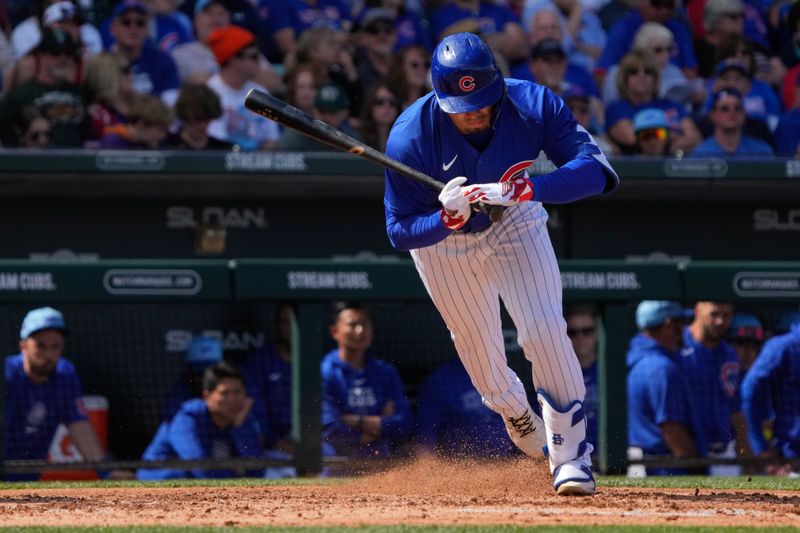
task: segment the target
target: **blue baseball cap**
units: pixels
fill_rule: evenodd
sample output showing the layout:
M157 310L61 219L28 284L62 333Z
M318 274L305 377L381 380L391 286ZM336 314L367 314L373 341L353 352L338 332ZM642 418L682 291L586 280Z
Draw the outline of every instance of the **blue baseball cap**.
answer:
M710 104L710 108L713 109L716 105L718 101L722 98L726 96L732 96L736 98L740 101L743 101L743 96L738 90L731 88L722 89L713 94Z
M735 339L754 339L760 341L764 341L764 333L763 326L760 320L753 315L747 314L736 314L732 319L727 335L728 338Z
M638 306L636 312L636 324L639 329L652 328L660 325L670 319L674 319L678 318L685 319L694 315L690 310L684 310L679 303L671 301L659 301L647 300L641 302Z
M185 362L190 366L202 369L210 365L220 362L223 356L223 351L221 341L215 338L204 336L199 336L193 338L187 350Z
M749 73L746 65L741 62L734 59L726 59L717 64L715 68L714 75L718 76L729 70L736 70L744 76L750 78Z
M145 15L149 14L147 8L144 4L137 0L122 0L114 8L111 15L111 21L129 11L136 11Z
M668 128L666 116L663 110L655 108L646 108L634 114L633 121L633 127L635 132L639 132L644 130L662 128Z
M20 332L20 339L24 340L28 338L33 334L43 330L50 329L58 330L65 334L67 331L63 315L60 311L50 307L44 307L31 310L23 320Z

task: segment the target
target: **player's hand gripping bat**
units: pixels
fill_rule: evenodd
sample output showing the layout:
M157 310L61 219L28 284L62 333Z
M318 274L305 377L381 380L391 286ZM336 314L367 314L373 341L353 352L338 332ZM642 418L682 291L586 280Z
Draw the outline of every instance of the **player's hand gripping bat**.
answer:
M285 126L298 131L312 138L366 159L397 172L407 177L440 191L444 188L444 184L417 170L389 157L383 153L370 147L337 129L317 119L283 101L257 89L251 89L246 96L244 104L247 109ZM473 205L474 209L488 214L493 222L500 220L504 209L502 206L488 205L479 202Z

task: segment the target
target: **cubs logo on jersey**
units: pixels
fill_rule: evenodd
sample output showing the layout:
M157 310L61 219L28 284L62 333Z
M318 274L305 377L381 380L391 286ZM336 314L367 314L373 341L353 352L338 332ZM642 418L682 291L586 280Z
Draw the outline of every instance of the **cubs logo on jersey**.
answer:
M723 364L720 368L720 380L725 394L730 398L734 397L740 384L740 364L737 362L732 362L730 361Z
M500 183L516 178L522 177L529 178L527 170L535 160L525 160L514 164L511 166L504 172L499 180Z

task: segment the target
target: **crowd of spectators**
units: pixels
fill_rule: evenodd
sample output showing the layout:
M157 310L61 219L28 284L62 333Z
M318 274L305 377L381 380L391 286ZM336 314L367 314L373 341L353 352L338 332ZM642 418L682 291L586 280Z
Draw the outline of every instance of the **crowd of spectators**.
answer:
M764 473L783 475L792 473L779 459L800 457L800 312L787 312L769 333L755 315L735 314L732 303L699 301L690 312L674 302L644 301L637 308L636 323L641 332L632 339L629 352L627 397L629 458L637 459L655 456L729 458L757 455L777 460ZM432 368L412 399L397 368L373 349L374 327L370 311L359 302L333 302L328 332L335 348L320 356L323 455L348 457L356 461L325 470L329 475L362 471L365 460L415 455L454 458L502 458L522 456L508 435L502 418L486 407L457 357ZM290 301L276 305L273 341L242 359L227 359L220 339L198 335L189 345L179 377L163 397L159 425L141 457L143 461L254 459L291 460L295 450L292 434L292 369L291 328L295 307ZM111 459L90 425L78 372L64 356L68 329L63 314L49 307L30 310L20 328L19 354L5 358L7 459L46 459L58 425L63 423L81 456L89 460ZM597 368L602 324L596 306L578 303L565 308L566 329L584 376L587 438L597 444L600 393ZM120 470L101 473L110 478L136 477L147 480L185 477L296 476L293 466L278 466L260 470L239 471L208 468L142 468L136 472ZM687 474L687 469L632 467L630 475ZM694 473L729 475L743 472L738 465L713 466ZM27 475L10 479L36 479Z
M433 46L446 35L462 31L476 32L493 48L507 76L539 82L566 100L582 125L599 140L610 155L675 156L798 156L800 143L800 2L786 0L509 0L120 0L109 6L74 0L1 0L0 5L0 126L2 146L27 148L72 147L131 149L256 150L326 150L243 108L244 95L252 88L268 91L379 149L384 149L389 126L401 112L429 90L429 66Z

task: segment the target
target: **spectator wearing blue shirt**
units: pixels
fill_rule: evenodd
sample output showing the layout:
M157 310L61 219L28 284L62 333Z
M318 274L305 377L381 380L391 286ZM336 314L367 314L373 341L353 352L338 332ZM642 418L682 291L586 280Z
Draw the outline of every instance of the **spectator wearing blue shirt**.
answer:
M556 14L560 20L562 27L567 29L565 37L565 48L568 52L571 64L577 65L589 71L593 70L596 61L599 57L606 43L606 34L596 14L591 10L585 8L584 2L576 0L535 0L526 2L522 15L522 23L524 28L532 28L533 20L537 13L543 10L549 10Z
M420 391L418 405L418 443L422 453L451 458L468 458L472 457L495 458L520 456L519 451L507 434L503 420L493 411L484 405L480 393L475 389L459 358L454 358L435 369L425 381Z
M642 301L636 309L636 322L640 332L631 341L626 360L628 370L627 385L628 435L628 458L632 460L653 456L669 455L678 458L690 458L702 455L704 448L700 421L695 415L698 406L693 396L689 381L678 361L685 313L678 303L666 301ZM628 474L632 476L678 474L686 474L685 469L645 468L630 467Z
M547 39L538 43L533 47L529 61L522 63L511 69L511 77L535 82L546 86L561 97L571 88L577 86L581 88L585 94L591 95L595 100L599 95L597 88L588 72L581 67L568 63L566 53L560 42L554 39ZM598 100L597 105L601 105Z
M64 352L67 329L62 313L50 307L33 309L25 316L20 331L19 354L7 357L5 361L5 427L6 459L17 460L45 460L58 425L63 423L67 427L72 441L84 459L88 461L100 461L103 457L102 449L83 406L81 383L73 364L62 356ZM19 475L8 479L37 479L39 475Z
M166 13L155 13L150 16L146 5L138 0L121 0L115 7L110 17L102 22L101 29L103 44L106 49L111 49L118 38L112 28L116 19L131 11L144 15L144 29L148 46L167 54L174 48L179 45L192 42L194 39L189 21L185 14L172 12ZM133 21L137 26L141 19L132 19L124 18L124 23Z
M713 96L709 117L714 127L714 133L694 150L691 156L702 157L762 156L770 156L774 155L772 148L766 143L744 134L745 112L741 93L733 89L723 89Z
M736 351L724 340L732 320L734 307L731 303L721 302L701 301L696 303L694 310L694 320L683 332L683 347L679 361L689 379L696 402L695 408L701 420L709 457L733 458L737 456L750 456L751 452L747 440L746 423L741 412L740 381L741 366ZM713 475L735 475L742 472L739 466L712 466L709 472Z
M734 58L722 60L716 67L714 77L708 81L709 96L706 102L706 109L710 109L711 101L715 93L724 89L734 89L743 95L743 104L748 117L757 120L764 121L772 131L776 127L781 109L781 105L777 95L767 83L754 79L752 70L744 63Z
M337 342L337 347L324 356L321 365L323 388L323 437L333 448L337 455L356 457L386 457L392 455L395 448L410 438L413 426L412 414L399 374L393 365L368 354L373 338L373 325L369 313L361 304L354 302L339 302L334 305L333 322L330 327L331 337Z
M621 98L607 106L605 124L610 139L619 146L622 153L631 154L636 152L636 137L633 125L633 117L637 112L646 108L656 108L664 111L670 130L670 154L685 153L691 151L701 140L700 134L691 118L687 116L683 106L666 99L659 98L660 75L656 61L651 55L640 50L634 50L625 56L620 64L617 74L617 89Z
M170 420L177 412L183 403L189 400L202 397L203 376L206 368L221 361L223 357L223 350L221 341L216 338L205 336L196 336L191 341L185 353L184 363L179 380L167 394L162 404L162 420Z
M133 86L135 91L145 94L151 94L161 97L168 106L173 106L176 100L180 84L176 65L168 54L158 49L148 42L148 30L149 16L145 6L135 0L125 0L116 6L110 18L109 31L114 40L111 49L117 51L129 61L133 77Z
M204 375L202 397L185 401L172 419L161 424L142 457L143 461L186 460L201 460L206 459L222 461L239 457L262 457L262 450L258 425L250 411L254 400L247 396L242 373L224 361L207 368ZM231 470L199 469L140 469L137 473L138 478L144 480L155 480L181 478L218 478L263 475L258 471L239 472Z
M800 458L800 321L796 321L788 333L774 337L766 342L759 356L746 376L742 385L742 397L743 411L747 420L750 443L755 453L763 457L794 459ZM766 440L762 430L763 424L770 416L770 409L774 410L773 437L772 443ZM791 469L785 466L774 466L767 469L768 474L787 475Z
M684 22L675 16L676 0L636 0L637 9L618 21L609 32L607 45L599 59L595 73L602 78L610 67L619 62L630 50L636 33L640 26L646 22L657 22L667 27L672 32L677 50L670 60L682 69L688 78L696 77L697 67L697 62L693 48L691 32Z
M433 43L426 26L424 27L420 14L409 8L406 2L399 0L381 0L379 3L381 7L391 11L394 15L397 38L397 42L395 46L395 51L399 51L408 46L420 46L426 50L429 55L433 50Z
M352 26L352 14L346 2L342 0L260 0L260 12L266 13L266 17L262 15L263 27L260 34L265 36L270 35L276 46L280 55L284 56L295 49L300 35L310 28L329 27L338 31L349 32Z
M597 363L598 335L599 321L596 308L589 305L570 305L565 312L565 318L567 325L567 334L570 339L581 368L586 389L586 393L583 405L586 413L587 427L586 439L597 447L598 443L599 386L598 382Z
M796 76L796 85L795 107L782 116L775 131L776 149L778 155L789 157L796 157L800 158L800 76Z
M510 64L527 58L526 36L518 18L508 7L484 0L448 0L440 7L432 11L429 16L429 20L431 36L434 42L438 42L447 35L463 32L469 32L478 34Z

